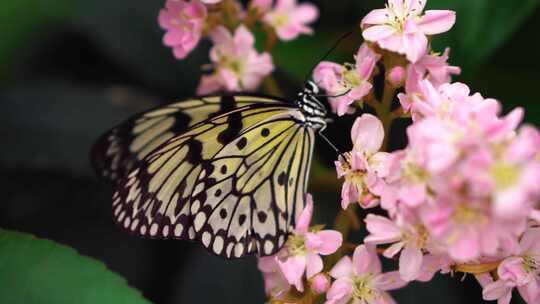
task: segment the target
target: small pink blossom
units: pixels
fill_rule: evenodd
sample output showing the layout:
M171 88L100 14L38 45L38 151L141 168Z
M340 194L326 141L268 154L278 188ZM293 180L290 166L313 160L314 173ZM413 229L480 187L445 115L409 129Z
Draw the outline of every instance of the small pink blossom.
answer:
M288 41L295 39L301 34L313 34L313 29L306 25L315 21L318 17L319 13L317 7L309 3L297 4L297 0L277 0L274 9L270 11L263 17L263 21L273 27L281 40Z
M461 70L459 67L451 66L447 63L449 53L449 49L448 47L442 55L428 54L424 56L417 62L413 64L409 64L407 68L407 73L405 87L405 93L400 93L398 97L405 112L409 112L413 107L413 119L417 113L415 113L416 108L413 103L422 99L423 94L429 93L426 87L420 83L427 80L434 88L438 88L444 84L448 84L451 80L451 76L460 74Z
M488 278L483 278L483 298L486 300L497 300L501 304L506 304L510 303L513 288L517 288L523 299L528 303L538 303L540 299L540 228L529 228L522 237L516 254L504 260L498 267L497 274L499 279L494 282Z
M490 165L489 171L494 193L494 212L498 217L510 220L526 217L536 207L530 202L539 202L540 196L540 162L535 157L540 151L540 146L538 142L540 138L540 133L537 129L527 126L519 130L517 137L509 142L506 151L497 158Z
M187 1L181 0L166 0L165 8L160 11L158 20L160 25L166 32L163 38L163 43L167 46L173 49L174 56L178 59L184 59L197 45L200 39L207 13L206 7L198 0Z
M382 48L405 55L410 62L414 63L427 53L428 47L428 42L427 35L434 35L448 31L455 24L455 12L446 10L429 10L422 14L427 0L389 0L385 9L377 9L372 11L362 20L363 36L367 41L375 42Z
M246 27L242 25L236 29L234 36L224 27L218 27L211 33L211 37L215 45L210 52L210 57L215 69L214 73L202 77L197 93L200 95L208 94L221 89L228 91L252 91L256 89L264 77L271 73L274 68L270 54L266 53L258 54L254 46L255 41L253 35Z
M376 54L367 44L362 44L355 57L356 64L352 65L340 65L335 63L324 61L317 66L314 71L314 81L326 90L329 95L337 96L339 97L330 97L329 100L333 110L340 116L353 111L350 106L356 101L361 101L371 90L373 86L370 82L376 63L380 59L380 55Z
M318 274L312 278L311 283L311 290L316 294L322 294L327 292L331 285L330 278L325 274L320 273Z
M333 268L329 274L336 279L328 291L326 304L336 304L349 303L352 299L352 303L381 304L387 304L395 303L387 291L401 288L408 283L400 279L398 272L394 272L382 273L382 266L374 250L374 247L369 245L360 245L355 249L352 260L347 256L343 257Z
M303 291L303 277L305 273L308 280L323 270L323 263L321 255L329 255L335 252L342 244L342 237L339 232L331 230L309 231L309 223L310 225L313 209L313 201L311 195L308 193L306 206L299 217L293 235L290 236L288 241L282 252L278 253L278 264L287 281L299 291Z
M383 152L378 152L382 145L384 138L384 129L381 122L374 116L370 114L364 114L356 119L351 132L351 136L354 146L352 151L339 158L341 159L335 162L336 166L338 177L344 177L345 181L342 188L342 208L346 209L351 202L357 202L364 208L369 208L374 207L379 203L378 196L383 186L383 182L382 178L387 174L386 161L388 154Z
M365 220L367 228L370 234L365 239L365 243L374 244L393 244L384 251L384 256L388 258L392 258L401 251L399 259L399 271L402 279L406 281L411 281L416 279L420 276L423 263L423 249L427 249L428 233L426 229L420 224L415 226L407 223L403 220L397 220L395 222L385 217L369 214Z
M392 68L388 74L387 78L390 83L393 86L397 88L402 86L406 77L406 69L401 66L397 66L393 68Z
M489 206L482 201L475 201L471 198L464 198L457 195L448 194L447 196L438 196L432 204L422 207L421 214L423 222L433 238L445 246L445 250L452 259L458 262L471 262L483 256L495 256L502 247L512 243L512 240L516 239L524 229L525 222L507 222L501 221L494 217Z

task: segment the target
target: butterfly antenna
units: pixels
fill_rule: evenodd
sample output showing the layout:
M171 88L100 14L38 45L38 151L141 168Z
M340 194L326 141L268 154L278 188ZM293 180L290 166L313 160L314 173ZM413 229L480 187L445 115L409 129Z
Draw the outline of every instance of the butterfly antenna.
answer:
M333 45L324 55L318 62L317 61L306 76L305 78L305 82L309 79L315 69L320 62L325 60L339 45L342 41L351 35L356 31L354 30L351 31L346 33L341 36Z
M326 136L321 132L319 132L319 134L324 141L326 141L327 144L339 155L343 154L342 153Z
M316 95L316 97L335 98L340 97L347 95L350 91L351 92L352 89L349 89L343 93L336 95Z

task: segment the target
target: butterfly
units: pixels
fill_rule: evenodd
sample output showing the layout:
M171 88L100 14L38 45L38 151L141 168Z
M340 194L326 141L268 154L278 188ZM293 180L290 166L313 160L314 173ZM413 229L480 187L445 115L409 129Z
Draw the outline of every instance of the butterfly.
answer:
M113 195L113 213L115 221L124 229L133 234L153 238L195 240L216 255L231 259L251 255L266 256L274 254L280 250L296 223L296 219L304 208L315 137L327 127L327 110L317 98L319 90L315 83L308 81L294 102L275 97L246 94L233 94L199 97L159 107L135 116L102 135L92 149L92 162L99 175L115 184L116 189Z

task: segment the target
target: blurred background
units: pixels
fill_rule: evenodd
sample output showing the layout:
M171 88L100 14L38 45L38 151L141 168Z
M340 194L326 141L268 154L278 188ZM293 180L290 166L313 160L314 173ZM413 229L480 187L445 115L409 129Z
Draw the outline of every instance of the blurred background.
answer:
M111 185L98 180L89 164L88 155L92 143L101 133L135 113L153 106L193 95L201 74L200 66L208 61L208 43L202 43L185 61L177 61L161 42L162 32L157 25L157 16L164 0L135 1L131 0L2 0L0 6L0 133L1 140L0 160L2 199L0 203L0 228L24 232L72 247L81 254L98 260L117 273L153 303L261 303L265 301L262 278L256 267L255 259L230 262L211 256L194 244L177 241L159 241L139 239L122 233L111 219ZM463 73L455 80L467 82L475 91L502 101L506 110L518 106L525 106L527 122L540 126L540 110L538 94L540 75L540 12L537 0L430 0L429 8L457 10L457 23L453 30L436 38L433 45L442 52L445 46L452 46L451 63L463 67ZM293 96L301 84L305 75L338 37L356 27L363 16L370 10L384 5L383 0L350 0L330 1L314 1L323 12L315 27L317 34L277 46L273 55L277 66L276 77L286 95ZM15 277L0 276L0 303L83 303L79 290L86 287L60 281L56 273L77 272L75 264L56 256L57 265L27 264L22 250L19 271L31 274L36 270L39 280L18 282ZM482 303L480 289L474 279L460 276L441 276L427 284L414 284L403 290L394 293L399 303ZM321 144L316 149L318 158L311 187L319 207L316 212L317 221L332 224L339 200L339 184L333 180L332 164L335 156L329 148ZM329 128L328 136L347 150L350 120L343 118ZM342 44L330 58L350 61L361 40L353 36ZM394 125L394 149L402 145L405 122ZM28 295L27 300L7 301L12 290ZM88 281L87 292L99 294L107 292ZM0 251L0 274L6 265L8 250ZM96 297L95 303L134 303ZM46 284L46 288L40 288L31 284Z

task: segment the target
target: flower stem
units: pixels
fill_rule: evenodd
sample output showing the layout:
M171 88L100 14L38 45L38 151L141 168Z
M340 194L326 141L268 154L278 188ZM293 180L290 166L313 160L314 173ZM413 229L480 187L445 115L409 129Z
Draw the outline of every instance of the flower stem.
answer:
M262 84L264 90L267 94L275 96L282 97L283 93L280 88L276 80L273 75L269 75L269 76L265 78Z
M475 275L487 273L494 271L497 269L501 262L502 261L496 261L496 262L477 264L459 264L453 267L454 271L459 272L473 274Z

